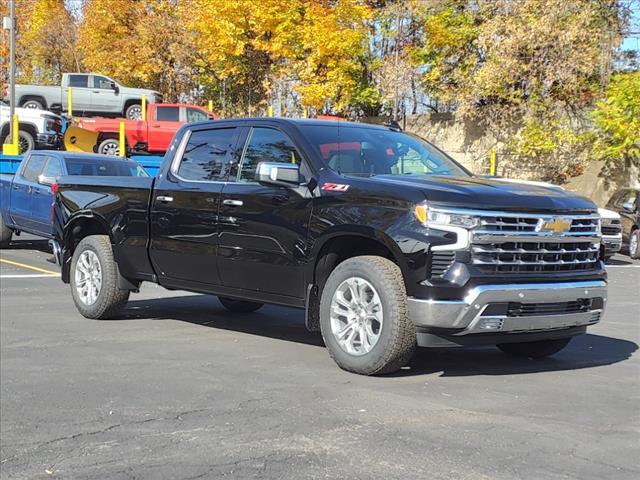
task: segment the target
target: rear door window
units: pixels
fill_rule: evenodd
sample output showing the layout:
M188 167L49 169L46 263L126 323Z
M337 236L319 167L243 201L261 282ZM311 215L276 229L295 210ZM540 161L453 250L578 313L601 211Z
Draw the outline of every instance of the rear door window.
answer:
M69 85L67 85L71 87L82 88L88 88L88 82L89 76L87 75L69 75Z
M184 180L195 181L227 181L232 153L236 141L237 131L235 127L204 130L197 130L191 132L177 171L177 175Z
M37 182L39 176L42 172L44 166L48 156L42 155L31 155L26 164L22 174L23 179L32 182Z

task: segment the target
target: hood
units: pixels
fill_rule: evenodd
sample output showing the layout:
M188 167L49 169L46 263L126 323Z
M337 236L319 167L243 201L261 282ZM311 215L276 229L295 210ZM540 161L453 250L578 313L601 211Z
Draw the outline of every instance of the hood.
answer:
M19 107L15 108L15 112L20 119L31 119L36 118L40 119L46 117L61 119L62 117L51 112L46 110L40 109L28 109ZM1 105L0 108L2 115L3 119L9 115L10 110L10 106Z
M618 213L613 211L602 208L598 208L598 212L603 219L620 219L621 217Z
M378 175L371 179L376 181L421 188L428 202L435 205L463 208L509 211L552 212L594 212L598 209L593 202L586 198L556 187L535 184L511 183L489 178L474 177L428 176L404 176Z
M162 96L159 92L147 89L127 87L120 87L121 93L136 95L146 95L148 99L154 97L160 98Z

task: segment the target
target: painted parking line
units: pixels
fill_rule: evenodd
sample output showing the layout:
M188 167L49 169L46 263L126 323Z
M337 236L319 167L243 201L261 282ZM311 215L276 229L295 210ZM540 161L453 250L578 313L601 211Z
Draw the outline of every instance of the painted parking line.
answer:
M23 268L52 276L60 276L59 272L43 269L39 267L34 266L1 258L0 259L0 263L2 263ZM1 278L10 278L6 275L2 275Z

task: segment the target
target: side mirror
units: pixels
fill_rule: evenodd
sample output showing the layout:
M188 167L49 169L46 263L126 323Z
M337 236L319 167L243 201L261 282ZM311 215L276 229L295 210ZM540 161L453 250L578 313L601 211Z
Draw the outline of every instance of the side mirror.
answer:
M45 174L40 174L38 177L38 184L50 186L57 182L55 177L50 177L43 175Z
M119 93L119 86L113 81L111 81L110 84L111 89L114 90L115 93Z
M257 182L266 184L289 187L295 186L299 186L301 182L299 165L291 163L260 162L257 167L255 178Z
M633 204L633 202L627 202L623 204L623 210L629 213L634 213Z

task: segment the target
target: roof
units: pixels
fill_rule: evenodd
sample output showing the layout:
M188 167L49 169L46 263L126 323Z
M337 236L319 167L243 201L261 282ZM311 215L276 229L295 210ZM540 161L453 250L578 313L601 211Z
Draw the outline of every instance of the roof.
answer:
M224 123L250 123L254 122L271 123L275 125L314 126L328 126L344 128L350 128L363 127L387 130L392 129L388 126L347 121L308 119L277 117L242 117L238 118L233 118L217 120L216 125ZM187 124L191 127L210 125L210 121L204 121Z
M72 152L61 150L32 150L31 153L40 154L48 154L64 156L65 158L69 158L71 159L76 158L81 159L79 158L85 159L89 158L97 160L115 160L131 162L135 162L133 159L93 153L77 152Z

